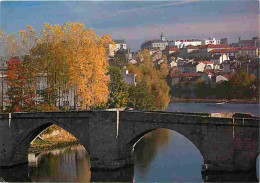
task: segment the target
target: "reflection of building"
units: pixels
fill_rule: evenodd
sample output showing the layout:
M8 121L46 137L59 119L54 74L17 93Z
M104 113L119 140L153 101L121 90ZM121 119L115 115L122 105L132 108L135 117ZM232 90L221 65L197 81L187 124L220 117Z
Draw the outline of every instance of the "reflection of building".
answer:
M90 164L89 156L84 147L80 145L68 147L44 152L39 154L29 153L28 158L29 166L35 166L38 168L33 168L30 172L30 177L31 181L41 182L43 181L54 182L58 181L63 180L70 182L89 182L91 177ZM42 170L48 170L49 174L37 172Z

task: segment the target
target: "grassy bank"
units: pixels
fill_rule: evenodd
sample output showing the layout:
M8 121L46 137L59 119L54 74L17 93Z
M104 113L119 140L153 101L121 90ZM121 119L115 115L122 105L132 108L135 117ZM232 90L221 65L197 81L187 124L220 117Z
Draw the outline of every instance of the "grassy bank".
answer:
M38 139L31 143L30 149L29 147L29 152L37 153L45 151L53 150L59 148L65 147L67 146L79 144L77 140L61 141L50 141L38 140Z

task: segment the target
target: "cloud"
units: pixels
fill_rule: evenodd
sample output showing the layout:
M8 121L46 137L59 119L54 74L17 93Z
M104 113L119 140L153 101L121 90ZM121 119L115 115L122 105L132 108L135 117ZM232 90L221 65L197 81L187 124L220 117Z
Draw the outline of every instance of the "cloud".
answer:
M210 35L218 33L240 33L249 31L253 31L257 32L259 27L259 21L258 16L254 15L246 15L242 16L232 17L223 18L219 20L213 20L208 22L196 23L171 24L157 24L142 26L131 26L119 28L110 28L99 30L97 30L105 34L105 32L110 33L113 37L128 38L135 39L150 38L163 32L168 35L198 35L205 34Z
M196 38L203 39L207 38L211 36L215 36L218 38L224 37L231 37L234 41L238 35L259 35L259 19L258 15L247 15L239 16L235 15L231 15L228 17L222 17L217 20L213 20L205 22L197 23L190 23L168 24L157 24L141 26L129 26L127 27L115 28L97 29L96 31L101 34L108 33L115 39L123 39L128 40L131 44L131 48L137 50L142 42L146 40L155 39L159 39L160 33L163 32L169 40L172 39L174 40L177 39ZM217 36L222 36L218 37Z
M165 3L165 1L160 1L162 2L162 3L154 5L144 7L128 9L126 10L119 10L114 12L115 15L129 13L140 12L153 10L154 12L154 9L159 8L163 8L167 7L176 6L178 5L191 3L196 2L201 0L186 0L178 1L180 0L175 0L173 1L166 1L168 3Z

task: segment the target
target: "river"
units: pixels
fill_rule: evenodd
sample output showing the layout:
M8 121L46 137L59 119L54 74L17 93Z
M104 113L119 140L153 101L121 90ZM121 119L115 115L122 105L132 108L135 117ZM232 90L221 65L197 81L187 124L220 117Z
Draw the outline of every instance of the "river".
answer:
M67 182L112 181L159 182L180 182L225 181L243 181L254 180L255 173L243 174L232 174L202 175L201 170L203 159L199 151L190 141L180 134L176 132L164 129L159 129L150 133L140 140L135 147L135 165L115 172L110 172L90 171L90 166L89 157L84 147L80 145L72 146L38 154L29 153L29 166L25 166L4 170L0 170L0 180L11 181L20 181L47 182L51 181L60 182ZM166 111L197 112L240 112L251 113L252 115L259 116L259 104L225 104L203 103L170 103ZM257 176L259 176L259 156L257 162Z

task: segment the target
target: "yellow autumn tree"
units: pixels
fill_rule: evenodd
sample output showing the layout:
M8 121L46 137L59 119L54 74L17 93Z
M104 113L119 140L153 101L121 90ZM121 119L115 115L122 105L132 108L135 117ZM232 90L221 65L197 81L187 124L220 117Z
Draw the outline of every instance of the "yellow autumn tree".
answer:
M130 99L130 104L132 100L138 102L132 102L131 106L140 109L150 109L148 110L163 109L163 110L167 107L170 100L169 91L169 87L166 81L165 74L167 72L167 66L162 64L162 67L155 67L155 65L152 61L150 53L148 50L144 50L141 52L139 52L139 57L142 58L142 62L137 65L128 65L127 69L128 69L130 73L134 73L137 74L137 87L132 87L129 93Z
M46 74L47 78L49 91L54 94L58 91L63 91L74 90L77 97L76 102L84 109L99 106L105 103L108 97L108 86L107 86L109 79L107 73L108 69L108 65L106 53L106 45L113 40L111 38L108 34L102 37L96 34L93 29L87 29L83 24L76 22L67 22L63 25L58 25L44 24L44 28L41 30L41 34L37 39L37 43L31 50L31 57L38 66L40 72Z

